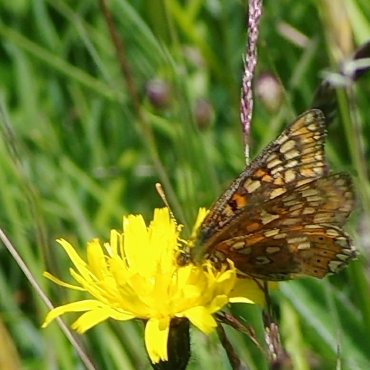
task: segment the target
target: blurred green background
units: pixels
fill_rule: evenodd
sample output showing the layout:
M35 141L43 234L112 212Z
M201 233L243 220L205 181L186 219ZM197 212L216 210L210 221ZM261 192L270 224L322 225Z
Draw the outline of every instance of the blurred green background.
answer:
M120 72L120 66L98 1L46 0L1 0L0 5L0 102L1 106L0 175L0 226L10 238L42 287L56 305L80 299L81 295L55 286L41 276L45 269L68 281L69 260L54 241L60 236L79 246L83 255L86 242L95 236L107 241L110 228L121 229L122 214L141 213L149 220L155 207L163 206L153 184L161 182L178 219L189 228L200 206L209 206L245 165L239 117L240 89L246 37L247 2L236 0L109 1L118 33L123 41L139 103L135 106L135 100ZM368 179L370 140L370 76L364 76L355 86L338 92L340 115L329 128L327 151L332 170L344 170L352 173L357 189L358 206L347 227L360 251L360 258L339 274L321 281L310 279L282 283L273 298L283 344L289 356L280 369L370 369L370 305L369 284L370 186ZM336 71L339 62L349 57L358 46L370 39L370 2L366 0L311 1L265 0L259 40L255 106L251 139L252 157L280 133L287 123L310 106L315 90L325 73ZM83 365L55 322L46 330L39 328L47 310L7 250L0 246L0 369L82 369ZM142 324L105 322L79 338L98 369L150 369L143 343ZM194 329L192 333L193 357L188 369L231 369L216 334L206 337ZM268 361L247 336L227 328L229 337L243 361L252 369L269 369ZM259 340L265 347L260 308L238 305L233 311L255 329Z

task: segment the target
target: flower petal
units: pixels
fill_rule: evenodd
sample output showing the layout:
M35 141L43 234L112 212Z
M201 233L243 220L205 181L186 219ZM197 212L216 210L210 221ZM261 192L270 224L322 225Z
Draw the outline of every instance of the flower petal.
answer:
M247 303L251 304L256 303L262 306L265 302L265 296L263 291L256 281L251 279L246 278L244 279L237 279L233 289L230 293L229 300L232 303Z
M77 332L81 334L85 332L94 326L105 320L109 318L109 316L105 310L103 309L98 309L96 310L88 311L82 315L71 325L72 329L76 330Z
M51 274L47 272L45 272L44 271L43 276L57 284L64 287L75 290L85 291L87 289L82 288L82 287L66 283Z
M145 271L146 259L142 257L148 247L149 242L147 229L143 217L140 215L130 215L123 218L123 227L124 231L123 235L124 239L124 256L126 259L128 264L133 271Z
M70 312L75 312L86 311L102 307L102 303L100 301L96 300L82 300L84 301L79 301L63 305L55 308L50 311L47 315L43 324L42 325L43 328L47 326L51 321L65 313Z
M73 247L70 243L63 239L57 239L57 241L63 248L80 274L86 279L90 279L90 274L85 261L81 258Z
M157 363L162 360L163 361L168 361L167 344L168 335L169 333L170 319L168 318L160 320L155 318L151 318L146 324L145 329L145 342L147 351L152 363Z
M194 307L187 310L183 312L183 316L187 317L191 322L194 325L203 332L207 334L209 334L217 325L216 321L206 308L202 306L197 306L199 307Z
M114 316L114 319L124 321L132 319L134 316L130 314L120 313L111 309L108 307L102 308L95 309L85 313L78 318L72 325L72 329L73 329L80 333L84 333L85 332L94 326L105 320Z
M198 212L197 218L193 227L192 233L190 239L191 240L195 239L196 233L202 222L208 213L210 211L205 208L200 208Z
M102 248L98 239L94 239L88 243L87 248L87 258L89 269L92 273L98 279L102 279L108 274L108 270L104 253Z

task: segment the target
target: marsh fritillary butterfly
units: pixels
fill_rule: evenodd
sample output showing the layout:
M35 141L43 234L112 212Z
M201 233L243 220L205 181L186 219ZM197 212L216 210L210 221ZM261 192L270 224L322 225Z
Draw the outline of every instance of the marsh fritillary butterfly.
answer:
M326 132L324 114L319 110L313 109L299 116L275 141L271 142L255 160L239 175L214 204L199 229L190 258L197 264L206 257L218 263L229 259L233 261L240 274L265 280L285 280L303 276L323 277L330 273L335 273L345 266L357 255L349 237L342 228L354 206L354 195L350 177L344 173L329 174L324 151Z

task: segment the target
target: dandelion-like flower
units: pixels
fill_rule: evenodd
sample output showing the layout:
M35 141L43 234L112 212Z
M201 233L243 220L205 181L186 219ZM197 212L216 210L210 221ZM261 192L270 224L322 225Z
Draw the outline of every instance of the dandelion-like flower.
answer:
M262 303L263 295L255 281L247 279L238 279L233 265L218 271L208 260L201 266L192 265L178 266L176 259L179 249L181 228L171 217L168 208L155 209L153 220L147 228L142 215L130 215L123 218L123 234L112 229L109 243L101 244L96 238L87 244L87 258L86 262L81 258L71 244L62 238L57 241L62 246L74 265L69 272L78 285L72 285L62 281L48 273L43 274L54 282L64 287L87 292L92 298L59 306L49 312L43 324L44 328L54 319L67 312L84 312L71 326L81 334L108 318L124 321L132 319L142 319L146 321L145 332L145 344L152 363L168 360L167 343L171 319L178 318L186 318L195 326L207 335L218 325L212 315L231 302ZM196 226L205 217L205 210L200 210Z

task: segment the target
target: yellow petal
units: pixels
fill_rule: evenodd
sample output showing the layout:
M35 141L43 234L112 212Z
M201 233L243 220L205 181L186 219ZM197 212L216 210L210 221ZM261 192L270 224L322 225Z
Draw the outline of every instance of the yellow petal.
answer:
M64 287L75 290L85 291L86 289L83 288L79 286L77 286L64 282L51 274L47 272L44 272L43 275L45 277L57 284Z
M152 246L150 252L152 252L154 260L159 261L162 269L166 270L168 267L172 267L173 263L173 257L176 245L177 245L177 239L178 235L177 230L177 225L171 218L168 208L161 209L155 209L153 220L150 225L149 231L150 235L150 239Z
M63 314L69 312L75 312L86 311L102 307L102 303L100 301L94 300L82 300L84 301L79 301L60 306L53 309L48 313L43 324L42 323L42 327L46 327L53 320Z
M57 239L57 241L63 248L64 249L74 265L79 272L85 279L89 279L90 277L89 270L88 270L86 262L80 258L80 257L76 251L70 243L63 239Z
M87 248L87 255L88 265L91 272L99 279L103 279L108 274L108 270L103 250L100 244L98 239L94 239L88 243Z
M193 227L192 233L190 239L191 240L195 238L197 231L197 230L209 211L205 208L203 208L203 207L199 209L196 221Z
M123 235L124 239L124 251L127 262L130 267L133 271L142 271L145 273L146 258L142 258L145 254L148 247L149 241L147 229L143 217L140 215L130 215L123 218L123 225L124 231Z
M104 309L97 309L95 310L89 311L80 316L75 322L71 325L72 329L76 330L78 333L82 334L94 326L110 317Z
M213 313L222 309L228 302L228 300L229 300L227 295L218 295L213 299L211 304L209 305L208 309L210 313Z
M151 318L146 324L145 329L145 342L148 353L152 363L157 363L161 360L166 361L168 360L167 347L167 342L170 322L169 317L161 320L155 318Z
M113 228L110 232L110 242L108 243L104 243L104 246L109 256L111 257L115 256L119 254L124 257L124 253L120 253L123 251L121 249L122 245L121 241L122 241L121 237L121 233L114 229Z
M85 313L78 318L72 325L72 329L73 329L80 333L84 333L85 332L94 326L107 319L112 317L116 320L126 321L135 317L131 314L120 313L107 307L108 308L101 308L95 309Z
M245 278L247 279L237 279L233 289L230 293L229 301L232 303L256 303L262 306L265 302L265 296L263 291L256 281L251 279Z
M187 317L191 322L194 325L203 332L207 334L209 334L217 325L216 321L206 308L202 306L197 306L199 307L194 307L187 310L183 312L183 316Z

